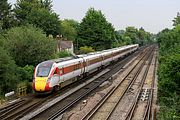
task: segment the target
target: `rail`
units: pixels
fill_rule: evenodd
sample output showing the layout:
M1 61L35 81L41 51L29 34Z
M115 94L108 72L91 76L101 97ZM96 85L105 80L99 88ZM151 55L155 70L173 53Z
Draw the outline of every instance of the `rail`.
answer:
M96 108L93 109L82 118L81 120L83 120L88 119L86 120L93 118L94 115L107 100L114 92L128 77L128 76L132 74L132 71L137 67L141 60L142 61L144 58L144 56L147 60L147 57L145 57L145 53L144 55L141 59L132 69L126 76L122 81L123 82L121 82L109 93L102 99L96 107ZM108 114L106 118L102 118L105 119L109 119L109 118L115 109L119 102L126 92L127 91L130 89L132 84L135 80L139 74L142 68L145 63L145 61L144 61L136 72L133 77L131 76L132 78L132 79L129 83L129 84L124 91L122 95L115 105L112 109Z

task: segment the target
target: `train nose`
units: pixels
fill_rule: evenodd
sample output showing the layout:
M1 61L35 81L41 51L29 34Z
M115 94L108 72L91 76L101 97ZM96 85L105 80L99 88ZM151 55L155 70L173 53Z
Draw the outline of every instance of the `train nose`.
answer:
M36 78L35 83L35 91L36 91L40 92L45 91L46 83L47 78Z
M40 92L41 91L45 91L46 82L44 81L37 81L35 84L35 90Z

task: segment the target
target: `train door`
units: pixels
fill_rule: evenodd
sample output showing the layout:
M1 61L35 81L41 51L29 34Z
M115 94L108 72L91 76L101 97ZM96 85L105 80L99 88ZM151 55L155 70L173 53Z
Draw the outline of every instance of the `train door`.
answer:
M81 70L81 74L83 74L85 70L84 61L84 59L80 60L82 61L79 61L80 68Z
M59 68L58 67L56 68L55 69L53 73L52 80L51 82L52 86L58 85L59 81L60 81Z
M89 60L88 59L84 59L83 63L84 69L84 73L90 72L89 71Z

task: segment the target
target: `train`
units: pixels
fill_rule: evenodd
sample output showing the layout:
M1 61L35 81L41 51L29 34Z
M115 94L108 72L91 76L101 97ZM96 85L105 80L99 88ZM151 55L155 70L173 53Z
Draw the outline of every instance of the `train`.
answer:
M103 67L108 65L113 62L128 55L135 51L139 48L139 44L132 44L134 45L129 45L111 49L101 51L97 52L94 52L86 54L77 55L72 57L62 58L50 60L45 61L38 64L35 69L34 74L32 85L33 90L37 93L51 92L68 85L94 72Z

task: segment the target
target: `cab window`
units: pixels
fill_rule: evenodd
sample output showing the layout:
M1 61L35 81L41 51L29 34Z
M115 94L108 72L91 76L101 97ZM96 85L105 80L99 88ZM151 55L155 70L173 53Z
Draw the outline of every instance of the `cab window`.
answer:
M39 67L37 71L37 76L40 77L47 77L49 74L51 68L47 67Z
M38 65L36 76L39 77L48 77L49 74L52 67L53 62L51 61L46 61L44 62L39 64L39 67Z

